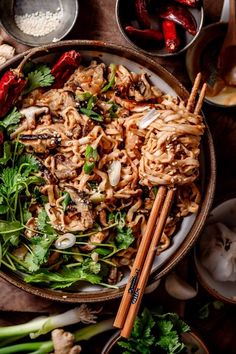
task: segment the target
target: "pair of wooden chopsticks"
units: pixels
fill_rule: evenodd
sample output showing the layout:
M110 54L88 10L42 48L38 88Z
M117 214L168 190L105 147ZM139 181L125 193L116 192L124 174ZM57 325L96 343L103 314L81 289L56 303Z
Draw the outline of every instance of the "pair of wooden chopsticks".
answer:
M136 257L133 264L128 283L125 288L123 295L113 326L121 329L121 336L125 338L129 337L132 331L134 321L138 312L140 305L150 273L160 239L162 235L175 193L175 188L168 188L164 186L160 186L157 194L150 214L145 233L141 240ZM199 114L201 109L207 85L203 84L196 106L194 107L195 102L201 81L201 73L199 73L196 78L187 104L187 110L195 114Z

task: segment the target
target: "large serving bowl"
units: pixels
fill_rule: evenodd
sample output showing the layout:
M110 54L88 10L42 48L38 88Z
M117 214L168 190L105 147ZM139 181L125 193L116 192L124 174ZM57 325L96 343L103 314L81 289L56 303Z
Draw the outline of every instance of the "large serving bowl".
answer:
M150 77L151 82L163 91L186 100L188 97L188 93L181 83L162 67L152 60L137 52L123 47L96 41L83 41L71 40L49 45L33 55L34 60L45 62L51 60L63 52L73 49L81 52L82 56L85 60L90 60L93 58L98 58L109 64L111 62L124 65L129 69L135 72L145 71ZM198 215L192 215L184 218L181 223L178 231L173 238L171 246L159 256L155 260L152 271L155 280L159 279L173 268L189 250L193 245L202 229L209 211L213 198L215 186L215 159L213 143L208 127L206 127L206 131L202 140L201 169L201 174L200 178L202 193L202 200ZM110 289L89 285L83 285L75 292L57 291L27 284L14 273L6 269L2 269L1 276L6 280L24 290L37 295L50 299L68 302L88 302L109 300L121 296L128 278L128 272L118 284L118 289ZM2 73L12 67L16 67L25 54L20 54L2 67Z

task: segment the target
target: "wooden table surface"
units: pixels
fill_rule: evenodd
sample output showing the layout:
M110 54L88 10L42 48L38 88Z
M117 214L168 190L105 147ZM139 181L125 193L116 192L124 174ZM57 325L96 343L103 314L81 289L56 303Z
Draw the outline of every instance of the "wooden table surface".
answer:
M217 109L212 106L204 105L203 109L213 137L215 145L217 160L217 178L216 199L229 195L236 194L236 165L235 161L236 153L236 133L235 110L228 111L224 109ZM130 46L120 34L115 17L115 0L81 0L79 3L80 7L78 19L73 29L66 39L93 39L107 41L126 46ZM55 302L42 300L35 296L26 293L0 279L1 294L0 303L0 319L1 323L7 323L26 318L26 312L30 318L29 313L53 313L68 308L70 305L60 304ZM200 321L195 318L188 318L193 324L207 342L212 350L212 354L235 354L234 336L236 335L236 311L234 306L227 305L224 309L212 314L208 320ZM169 298L163 289L158 288L155 292L148 296L145 301L149 303L150 301L168 303L171 310L176 310L183 315L189 316L189 308L199 303L213 300L201 289L197 298L194 302L182 303ZM155 59L175 76L189 89L190 83L185 66L185 54L180 56L166 59ZM217 22L220 16L223 0L203 0L205 11L205 23ZM7 36L5 32L1 29L0 33L5 40L13 44L17 47L17 52L23 52L27 47L20 45ZM114 301L110 304L109 311L114 312L118 305L119 301ZM178 266L183 268L190 257L188 257ZM101 338L101 347L104 340L106 336ZM82 353L90 353L91 348ZM98 345L97 354L101 350Z

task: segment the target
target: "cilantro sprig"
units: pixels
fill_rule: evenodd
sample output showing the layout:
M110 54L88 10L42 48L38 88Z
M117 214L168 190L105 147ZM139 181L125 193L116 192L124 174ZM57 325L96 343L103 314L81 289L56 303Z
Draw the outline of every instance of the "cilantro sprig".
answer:
M156 312L152 312L145 308L141 314L141 315L136 318L133 330L130 338L126 341L119 341L118 345L125 350L122 352L126 354L135 353L149 354L155 351L156 353L163 349L168 354L176 354L182 352L185 346L181 338L181 334L190 331L190 327L183 321L179 317L176 313L162 313L159 308Z
M28 73L26 77L27 81L27 84L25 88L23 93L26 94L37 88L43 87L47 87L52 85L54 81L54 77L51 73L51 70L47 65L41 64L37 66L37 68L33 71Z

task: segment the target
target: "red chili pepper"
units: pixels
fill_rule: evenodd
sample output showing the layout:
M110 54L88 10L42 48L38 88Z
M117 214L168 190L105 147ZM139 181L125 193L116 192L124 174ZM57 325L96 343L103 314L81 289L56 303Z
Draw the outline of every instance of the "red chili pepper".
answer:
M173 21L165 20L162 23L162 27L165 41L165 45L168 52L172 53L177 51L180 44L180 40L177 34L176 27L175 23Z
M198 6L199 2L199 0L173 0L184 5L196 8Z
M136 12L137 19L141 27L146 28L150 28L151 26L151 25L147 8L147 0L135 0L135 4Z
M181 6L177 5L168 5L161 7L159 11L159 16L163 19L169 20L174 22L180 25L186 29L190 34L195 35L197 31L197 26L195 18L193 16L189 10Z
M163 40L163 33L160 31L152 29L147 29L141 30L136 28L132 26L126 26L125 29L128 34L133 37L137 39L142 40L154 41L159 42Z
M26 80L20 72L20 71L16 69L13 69L6 72L5 72L0 81L0 118L1 118L6 115L11 108L19 97L23 90L26 84Z
M54 83L52 87L55 88L59 88L63 87L65 83L78 66L79 66L81 58L80 53L76 52L74 49L63 54L56 63L51 70L51 74L53 75L55 79Z

